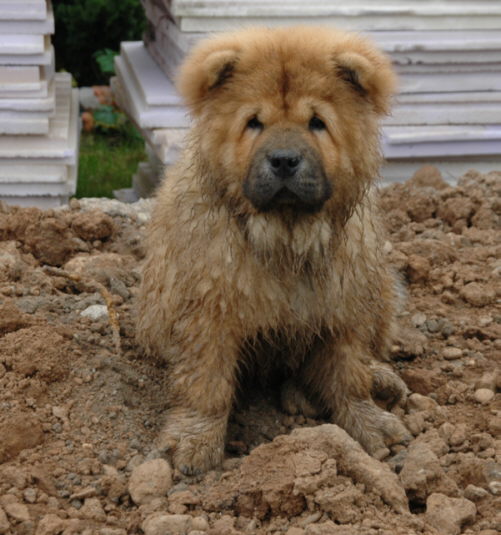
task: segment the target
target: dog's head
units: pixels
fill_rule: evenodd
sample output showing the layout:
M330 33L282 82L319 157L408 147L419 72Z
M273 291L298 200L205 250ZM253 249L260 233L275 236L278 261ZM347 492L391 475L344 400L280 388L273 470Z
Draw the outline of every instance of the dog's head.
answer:
M219 195L249 213L290 210L309 213L319 211L326 207L343 212L351 209L377 172L380 162L377 119L388 111L395 84L395 78L389 60L365 39L357 35L320 28L297 27L272 30L256 28L219 36L203 42L194 50L181 69L178 86L196 121L198 149L207 166L211 166Z

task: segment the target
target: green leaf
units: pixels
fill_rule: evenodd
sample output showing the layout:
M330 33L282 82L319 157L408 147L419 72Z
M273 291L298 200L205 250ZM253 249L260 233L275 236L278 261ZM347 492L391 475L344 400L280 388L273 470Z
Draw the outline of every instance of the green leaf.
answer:
M97 125L105 127L118 127L123 121L123 114L117 111L111 106L107 106L103 105L98 108L93 112L93 116L95 121Z
M103 74L115 74L114 61L114 57L119 53L108 48L96 51L93 56L98 64L100 69Z

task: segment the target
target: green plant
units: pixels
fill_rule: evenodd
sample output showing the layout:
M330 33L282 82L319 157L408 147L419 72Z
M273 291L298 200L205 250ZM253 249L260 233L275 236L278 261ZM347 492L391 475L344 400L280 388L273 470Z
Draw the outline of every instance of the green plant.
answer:
M121 128L112 135L103 135L99 132L83 133L81 141L79 165L79 176L76 197L112 197L115 189L127 188L131 187L131 179L137 168L138 163L146 158L144 150L144 141L128 120Z
M65 70L72 73L79 85L95 85L108 83L111 72L110 67L113 51L119 50L120 42L140 39L145 27L145 15L139 0L53 0L56 22L56 30L53 40L56 50L57 68Z
M97 63L102 73L106 75L111 75L115 74L114 61L115 56L119 53L108 48L104 48L106 49L96 51L93 56Z

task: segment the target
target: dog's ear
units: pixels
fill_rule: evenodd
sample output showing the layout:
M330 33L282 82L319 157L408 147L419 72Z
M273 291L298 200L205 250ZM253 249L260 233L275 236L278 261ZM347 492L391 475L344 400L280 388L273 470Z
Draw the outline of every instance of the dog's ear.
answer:
M392 98L396 89L396 76L389 60L386 56L373 49L368 49L361 51L348 51L339 53L335 56L336 74L343 82L349 85L351 89L363 97L368 99L373 105L375 110L378 114L385 114L389 113Z
M237 51L229 48L207 50L207 46L198 48L190 55L181 68L177 82L177 87L192 112L197 113L203 103L210 94L223 86L228 82L232 75L238 60L238 56Z

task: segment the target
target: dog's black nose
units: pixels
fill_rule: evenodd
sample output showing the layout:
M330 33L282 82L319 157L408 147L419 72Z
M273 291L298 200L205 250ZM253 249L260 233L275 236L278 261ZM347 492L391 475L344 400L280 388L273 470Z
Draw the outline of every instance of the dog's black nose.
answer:
M301 154L294 150L282 149L280 150L276 150L268 154L267 157L271 168L274 174L278 177L284 179L292 177L296 173L303 158Z

